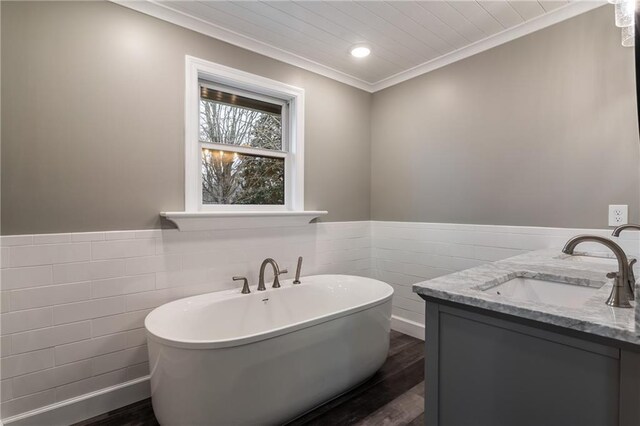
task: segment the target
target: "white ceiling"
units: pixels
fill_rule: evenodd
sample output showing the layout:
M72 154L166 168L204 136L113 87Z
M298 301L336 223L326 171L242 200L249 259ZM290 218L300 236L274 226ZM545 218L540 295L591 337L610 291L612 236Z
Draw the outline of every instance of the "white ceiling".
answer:
M117 2L124 5L232 43L302 67L369 91L375 91L471 55L594 8L604 3L597 1L536 1L532 0L500 1L453 1L193 1ZM368 58L356 59L349 54L350 48L357 44L367 44L373 51Z

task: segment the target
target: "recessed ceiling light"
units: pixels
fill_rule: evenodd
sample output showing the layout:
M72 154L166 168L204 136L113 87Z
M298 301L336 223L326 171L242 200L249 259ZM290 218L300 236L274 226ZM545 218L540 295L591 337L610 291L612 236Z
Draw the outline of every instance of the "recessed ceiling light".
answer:
M364 46L355 46L350 51L351 55L357 58L362 58L367 56L370 54L370 50L368 47Z

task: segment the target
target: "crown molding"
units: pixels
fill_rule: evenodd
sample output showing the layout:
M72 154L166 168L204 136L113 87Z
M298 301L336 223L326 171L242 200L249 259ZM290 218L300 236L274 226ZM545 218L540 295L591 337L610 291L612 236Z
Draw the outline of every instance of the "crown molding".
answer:
M298 55L246 36L174 9L169 6L153 0L111 0L111 2L223 41L228 43L315 73L368 92L374 93L479 53L602 6L606 4L606 0L575 0L562 7L459 49L384 79L371 83Z
M594 9L606 5L607 1L577 0L550 12L532 19L459 49L379 81L371 85L371 92L376 92L403 82L429 72L511 41Z
M110 0L111 2L151 16L200 33L225 42L315 73L371 93L371 83L306 58L244 35L238 33L174 9L167 5L151 0Z

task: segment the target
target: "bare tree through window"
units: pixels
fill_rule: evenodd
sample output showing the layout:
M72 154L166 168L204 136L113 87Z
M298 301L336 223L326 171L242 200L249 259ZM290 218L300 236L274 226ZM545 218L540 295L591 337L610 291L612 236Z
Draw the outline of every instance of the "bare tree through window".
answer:
M202 148L202 190L203 204L283 205L285 201L285 166L283 158L268 156L268 150L264 155L246 154L230 151ZM218 102L205 99L200 100L200 138L202 142L255 148L282 151L282 115L271 112Z

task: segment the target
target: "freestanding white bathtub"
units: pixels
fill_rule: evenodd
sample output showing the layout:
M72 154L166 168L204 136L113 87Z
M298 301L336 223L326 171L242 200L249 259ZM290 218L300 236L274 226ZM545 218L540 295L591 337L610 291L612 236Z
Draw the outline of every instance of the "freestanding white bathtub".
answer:
M281 288L257 292L254 287L251 294L240 294L238 290L206 294L170 302L152 311L145 320L150 360L152 402L157 419L163 425L261 425L280 424L296 417L355 386L376 372L385 361L389 345L392 287L380 281L361 277L337 275L320 275L303 278L301 284L293 285L291 280L283 281Z

